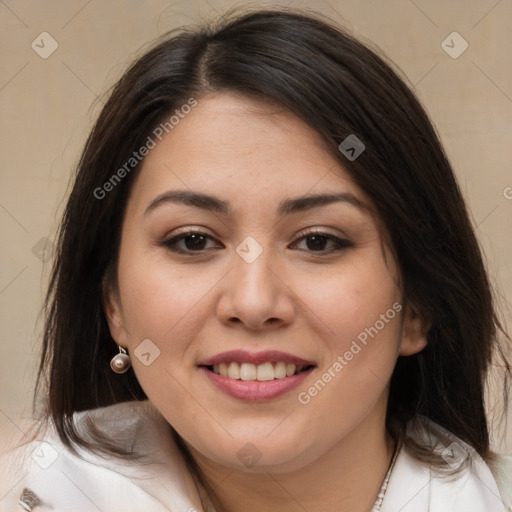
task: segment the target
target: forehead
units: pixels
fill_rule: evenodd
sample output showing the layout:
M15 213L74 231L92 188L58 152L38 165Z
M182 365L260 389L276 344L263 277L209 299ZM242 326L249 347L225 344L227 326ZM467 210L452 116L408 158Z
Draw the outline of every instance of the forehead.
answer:
M338 160L334 158L321 135L284 107L231 93L223 93L198 99L197 105L166 133L145 158L132 190L132 206L142 207L155 196L171 188L190 189L233 198L257 207L291 196L330 191L351 193L363 202L368 202L363 192L354 183L351 177Z

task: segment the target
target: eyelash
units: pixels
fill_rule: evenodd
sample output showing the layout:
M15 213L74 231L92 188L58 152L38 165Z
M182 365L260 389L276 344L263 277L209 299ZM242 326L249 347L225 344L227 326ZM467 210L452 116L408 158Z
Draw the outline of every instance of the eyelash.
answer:
M335 243L337 247L327 251L323 250L319 251L309 250L308 252L324 254L324 255L339 251L354 246L351 242L347 240L339 238L331 234L315 230L312 231L304 232L300 232L298 239L292 244L296 244L301 240L316 236ZM198 235L212 240L216 239L205 233L197 230L189 230L162 242L160 245L164 246L171 251L176 253L189 255L204 254L207 250L197 250L199 251L178 249L176 246L177 243L193 235Z

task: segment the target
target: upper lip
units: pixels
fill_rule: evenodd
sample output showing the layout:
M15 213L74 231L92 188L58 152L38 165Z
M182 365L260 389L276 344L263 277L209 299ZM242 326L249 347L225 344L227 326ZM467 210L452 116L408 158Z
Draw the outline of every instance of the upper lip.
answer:
M298 365L302 365L306 366L315 365L315 363L285 352L273 350L269 350L257 352L251 352L244 350L231 350L213 356L202 361L199 365L202 366L211 366L223 363L237 362L240 363L249 363L257 365L269 362L279 362L292 363Z

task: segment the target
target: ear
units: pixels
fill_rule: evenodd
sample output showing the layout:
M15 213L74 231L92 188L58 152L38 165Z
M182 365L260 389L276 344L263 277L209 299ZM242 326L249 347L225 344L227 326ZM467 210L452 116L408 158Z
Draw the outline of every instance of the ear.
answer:
M115 342L120 346L126 348L127 346L127 332L124 323L119 293L119 292L105 275L102 282L102 304L106 319L109 326L110 333Z
M410 304L407 304L405 308L403 322L401 346L400 345L399 355L404 356L409 356L422 351L427 346L427 335L431 325L424 320Z

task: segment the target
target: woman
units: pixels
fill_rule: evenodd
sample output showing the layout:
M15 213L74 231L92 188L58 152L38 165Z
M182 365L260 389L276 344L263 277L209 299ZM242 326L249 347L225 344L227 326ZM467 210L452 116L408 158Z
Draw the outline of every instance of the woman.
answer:
M511 472L505 457L491 453L483 392L489 364L498 353L508 373L510 369L497 340L500 329L480 251L452 171L428 117L411 92L383 59L339 29L308 15L278 10L255 12L223 21L219 26L171 34L134 63L116 85L87 141L62 223L58 255L50 285L39 388L48 395L48 405L35 440L9 455L1 510L219 511L493 511L511 510Z

